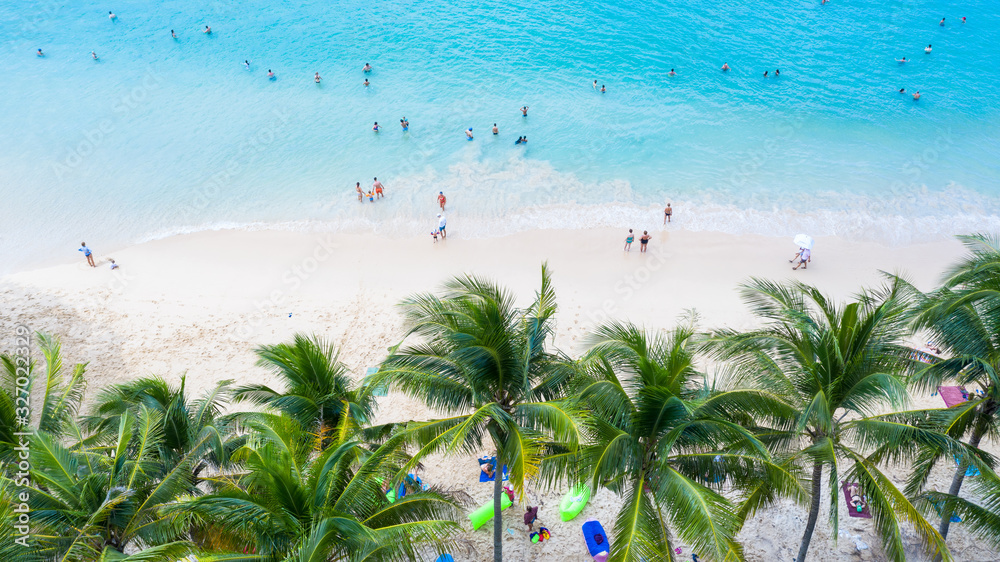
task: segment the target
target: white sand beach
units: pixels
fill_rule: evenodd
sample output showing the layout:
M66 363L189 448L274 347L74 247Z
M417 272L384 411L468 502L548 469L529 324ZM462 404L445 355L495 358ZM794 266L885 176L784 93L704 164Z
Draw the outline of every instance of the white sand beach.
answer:
M0 279L0 331L5 352L12 344L15 323L61 336L66 362L88 362L88 397L108 385L155 373L175 383L184 374L192 392L222 380L273 382L267 373L254 365L254 346L284 341L297 332L315 333L336 343L359 379L403 336L396 304L410 293L435 290L450 276L465 273L488 276L510 287L526 303L538 285L540 264L547 261L553 273L560 307L555 345L576 357L589 328L609 317L631 320L653 330L670 328L685 311L697 310L701 327L748 327L753 320L738 296L737 285L751 276L806 281L841 299L863 286L879 282L880 270L905 273L920 289L929 289L963 250L955 240L897 248L830 238L818 238L808 270L792 271L789 262L796 250L790 239L673 230L656 226L647 254L642 254L637 240L629 253L622 252L625 230L536 230L502 238L463 240L458 227L446 241L389 239L371 235L314 234L271 231L216 231L177 236L133 246L106 256L95 248L98 268L89 268L81 255L71 262L12 274ZM599 519L610 533L618 501L607 491L599 491L578 519L563 523L557 514L563 489L529 495L527 503L543 503L538 519L551 530L553 540L533 546L527 539L517 505L504 515L506 560L577 561L589 559L579 528L586 519ZM754 518L740 535L749 560L792 561L807 517L805 508L783 503ZM870 521L840 514L840 537L835 544L824 508L809 551L815 560L882 560ZM490 499L491 485L479 484L476 460L430 459L422 476L425 482L468 492L478 506ZM434 417L420 403L392 393L380 399L379 422ZM968 536L961 525L954 525L947 540L957 561L1000 560L1000 556ZM468 552L454 552L457 561L491 560L491 531L467 532ZM946 488L952 473L946 465L932 478L932 487ZM914 396L915 406L942 406L938 397ZM911 559L920 560L917 535L909 534ZM121 267L112 272L106 259L114 258ZM900 467L896 481L902 483L907 467ZM682 559L690 559L690 550L683 545Z

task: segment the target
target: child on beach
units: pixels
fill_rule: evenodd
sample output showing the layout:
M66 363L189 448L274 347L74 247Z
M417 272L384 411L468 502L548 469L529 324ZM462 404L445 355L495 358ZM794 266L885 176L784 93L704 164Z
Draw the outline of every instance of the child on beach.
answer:
M110 269L113 270L117 269L121 266L117 265L114 259L110 259Z
M630 251L630 247L634 240L633 230L629 228L629 232L627 237L625 241L624 251Z
M432 231L431 234L433 238L433 242L436 243L438 242L438 237L439 233L436 229L435 231Z
M374 201L374 195L372 191L369 191L366 195L370 203Z

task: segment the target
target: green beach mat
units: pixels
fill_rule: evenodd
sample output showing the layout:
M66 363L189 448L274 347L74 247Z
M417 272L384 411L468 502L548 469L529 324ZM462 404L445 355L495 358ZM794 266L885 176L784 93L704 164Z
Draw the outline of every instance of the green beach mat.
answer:
M581 513L589 500L591 493L589 487L584 484L580 484L571 488L564 497L560 505L560 515L563 521L570 521Z
M473 530L476 530L494 518L494 502L491 500L468 515L472 524ZM501 493L501 510L505 510L511 506L512 502L506 493Z

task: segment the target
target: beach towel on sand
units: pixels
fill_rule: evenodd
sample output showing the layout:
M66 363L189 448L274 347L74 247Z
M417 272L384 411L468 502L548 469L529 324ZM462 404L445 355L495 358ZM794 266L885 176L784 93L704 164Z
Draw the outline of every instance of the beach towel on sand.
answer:
M861 496L862 501L861 506L862 510L858 511L856 504L852 504L852 491L852 487L855 488L856 495L861 495L860 486L856 483L852 483L842 482L842 488L847 505L849 514L851 517L860 518L871 518L872 516L866 498Z
M597 521L593 520L589 520L582 525L582 531L590 554L593 558L595 562L606 562L609 555L610 546L608 538L601 524Z
M939 386L938 390L941 397L949 408L955 405L959 404L968 400L968 394L964 387L960 386Z
M480 469L479 480L481 482L491 482L495 481L496 472L495 468L496 464L496 457L493 457L489 459L478 459L480 465L486 464L488 462L493 464L494 468L494 473L493 477L490 477L484 472ZM505 464L502 469L503 477L503 481L507 481L507 468Z

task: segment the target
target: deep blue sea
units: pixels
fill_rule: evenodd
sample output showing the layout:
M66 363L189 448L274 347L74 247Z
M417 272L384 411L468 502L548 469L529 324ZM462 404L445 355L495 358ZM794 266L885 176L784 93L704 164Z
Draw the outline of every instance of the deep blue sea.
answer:
M466 237L492 236L530 228L657 227L666 201L675 206L676 228L785 235L803 232L901 244L981 229L1000 230L1000 4L989 2L834 0L692 2L635 0L601 3L570 0L338 2L253 0L65 2L0 3L0 257L0 273L54 260L79 259L76 248L83 239L101 255L136 241L209 228L278 228L371 232L395 236L427 235L436 222L438 191L449 196L449 234ZM386 184L386 200L357 203L354 182L367 187L376 176ZM411 125L405 134L398 124L404 115Z

